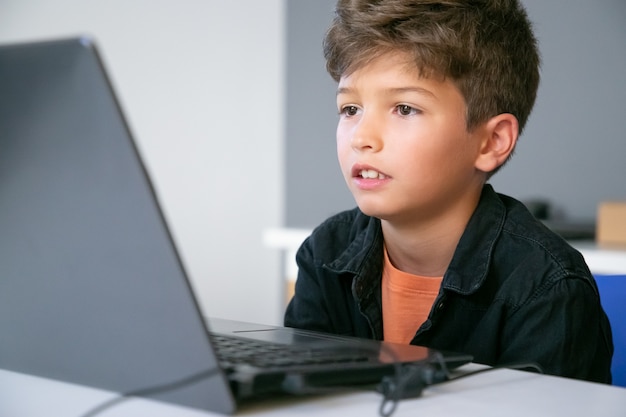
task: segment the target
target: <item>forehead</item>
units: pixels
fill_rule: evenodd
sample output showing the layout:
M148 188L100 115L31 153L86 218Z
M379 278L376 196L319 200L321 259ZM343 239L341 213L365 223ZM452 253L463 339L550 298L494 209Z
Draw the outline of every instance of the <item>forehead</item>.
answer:
M442 82L446 81L446 77L438 74L433 71L426 68L422 68L417 61L414 55L403 51L392 50L388 50L383 52L373 53L359 61L352 64L344 74L342 74L339 80L339 88L348 84L354 84L360 79L369 75L394 74L398 77L404 79L422 80L429 79L436 81Z
M451 89L456 90L456 86L444 77L427 76L420 70L413 57L409 53L391 51L387 53L378 55L356 68L351 72L340 77L337 91L337 95L351 94L367 90L379 92L375 94L395 92L404 92L411 91L424 93L428 95L435 96L434 92L443 88L444 90Z

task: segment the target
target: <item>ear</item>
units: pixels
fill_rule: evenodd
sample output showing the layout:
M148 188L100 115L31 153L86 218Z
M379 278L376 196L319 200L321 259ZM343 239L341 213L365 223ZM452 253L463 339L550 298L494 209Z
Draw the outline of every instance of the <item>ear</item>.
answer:
M478 130L481 136L481 146L474 166L479 170L488 173L493 171L503 164L509 158L515 147L518 138L519 130L519 126L517 118L513 115L508 113L504 113L495 116L488 120L483 126L483 128Z

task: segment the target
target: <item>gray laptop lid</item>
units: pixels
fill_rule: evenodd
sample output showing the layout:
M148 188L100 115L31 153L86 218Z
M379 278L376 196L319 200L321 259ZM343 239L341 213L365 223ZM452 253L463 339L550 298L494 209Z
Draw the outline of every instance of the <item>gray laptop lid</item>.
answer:
M85 38L0 46L0 367L7 369L123 392L149 387L217 369L205 325L158 205L151 185L92 42ZM234 402L221 371L197 383L154 397L190 406L227 413L234 411Z

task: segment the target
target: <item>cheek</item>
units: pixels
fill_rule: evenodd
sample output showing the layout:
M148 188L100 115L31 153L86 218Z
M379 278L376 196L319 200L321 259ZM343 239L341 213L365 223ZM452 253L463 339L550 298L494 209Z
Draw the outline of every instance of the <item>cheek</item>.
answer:
M350 134L350 129L349 124L345 122L339 121L337 125L336 132L336 134L337 146L341 146L341 143L347 142Z
M336 141L337 153L339 157L340 157L350 151L351 147L350 133L348 128L345 125L339 124L336 131Z

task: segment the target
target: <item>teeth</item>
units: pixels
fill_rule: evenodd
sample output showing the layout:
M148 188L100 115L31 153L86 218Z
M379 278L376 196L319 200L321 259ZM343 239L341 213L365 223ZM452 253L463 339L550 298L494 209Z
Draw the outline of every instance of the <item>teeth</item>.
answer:
M374 170L369 170L363 169L365 170L361 170L360 175L362 178L367 179L384 179L385 177L383 174L378 172Z

